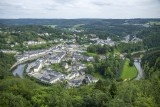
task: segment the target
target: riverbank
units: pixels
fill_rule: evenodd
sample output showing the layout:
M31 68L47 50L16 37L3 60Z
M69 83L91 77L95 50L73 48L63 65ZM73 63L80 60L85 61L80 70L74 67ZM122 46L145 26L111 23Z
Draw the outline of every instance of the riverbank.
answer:
M24 78L23 77L24 68L26 64L20 64L22 65L18 65L13 71L13 75L16 76L17 74L20 78Z
M29 61L28 61L22 64L18 65L12 70L12 73L15 77L17 75L21 78L23 79L23 76L26 71L26 65L31 64L29 63L34 63L35 60L31 60Z

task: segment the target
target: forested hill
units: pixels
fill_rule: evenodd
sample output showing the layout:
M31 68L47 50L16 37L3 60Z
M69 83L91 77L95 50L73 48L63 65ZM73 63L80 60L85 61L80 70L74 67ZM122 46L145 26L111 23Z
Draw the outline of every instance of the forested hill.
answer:
M148 28L147 28L139 31L136 35L138 37L143 39L144 45L148 47L148 48L159 47L160 45L160 41L159 43L160 39L160 26L153 26Z
M153 21L160 21L160 19L0 19L0 23L2 24L11 25L52 25L65 26L69 25L84 24L89 24L93 23L93 24L97 23L112 24L116 25L125 24L123 23L128 24L143 24Z
M142 63L143 67L146 77L147 78L151 79L154 78L160 79L160 48L159 48L155 50L151 50L147 52L146 53L142 59Z
M99 19L0 19L0 23L7 25L54 25L63 26L67 26L79 24L85 24L92 23L96 21L99 21Z

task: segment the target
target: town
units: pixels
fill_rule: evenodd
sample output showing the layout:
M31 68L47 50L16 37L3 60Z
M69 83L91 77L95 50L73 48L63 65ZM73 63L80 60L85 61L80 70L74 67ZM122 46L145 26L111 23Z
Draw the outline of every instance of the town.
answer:
M62 40L64 39L54 40L54 42L60 41L59 42L59 44L53 46L47 49L36 50L30 51L24 51L23 54L19 52L6 50L1 50L2 52L7 53L16 53L16 57L17 61L12 67L11 69L15 67L20 64L25 63L28 61L32 61L32 63L28 63L25 72L26 72L28 76L33 77L41 81L52 84L59 82L66 82L68 87L75 87L79 86L83 83L94 83L98 81L99 79L92 76L93 75L87 74L85 72L86 67L87 69L86 62L91 62L89 63L95 62L95 60L93 56L87 56L83 54L87 51L87 47L91 45L83 44L85 45L79 45L75 43L76 41L75 36L76 38L76 34L74 34L74 38L69 41L70 40ZM91 43L90 44L98 45L105 46L103 45L113 46L118 43L112 40L111 38L107 37L107 39L100 39L94 34L89 34ZM134 38L130 40L130 35L128 35L120 42L136 42L142 41L138 38L134 37ZM31 45L43 44L47 43L45 42L28 41L26 45L26 46ZM124 55L120 53L120 57L124 59ZM101 56L102 59L106 59L105 56ZM43 34L44 35L48 34L49 36L48 32ZM69 44L66 43L70 42L69 43Z
M61 44L45 50L32 51L26 52L24 54L16 56L17 60L17 62L22 62L26 60L26 59L30 59L38 56L42 56L35 61L35 62L28 64L26 71L28 75L36 78L42 81L50 83L62 82L66 80L69 86L77 86L81 85L84 80L89 83L94 83L98 81L98 79L93 77L93 76L85 74L85 71L86 65L80 62L86 61L89 62L93 62L95 61L93 57L84 56L83 53L83 52L87 51L85 50L84 49L85 46L75 45L61 45ZM53 67L51 66L57 65L57 64L61 66L59 67L64 69L60 71L57 71L56 69L52 69Z

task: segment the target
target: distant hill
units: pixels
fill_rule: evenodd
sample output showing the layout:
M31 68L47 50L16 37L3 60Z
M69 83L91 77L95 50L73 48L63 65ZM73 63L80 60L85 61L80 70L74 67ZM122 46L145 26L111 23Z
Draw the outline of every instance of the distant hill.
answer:
M66 26L78 24L84 24L99 23L110 24L108 23L113 24L125 24L123 23L130 24L144 24L148 22L155 21L153 22L158 21L160 21L160 19L0 19L0 23L2 24L9 25L56 25L63 26L67 25Z
M2 24L9 25L56 25L63 26L68 25L66 26L71 25L82 24L80 23L85 24L92 23L96 21L99 21L99 19L0 19L0 23Z

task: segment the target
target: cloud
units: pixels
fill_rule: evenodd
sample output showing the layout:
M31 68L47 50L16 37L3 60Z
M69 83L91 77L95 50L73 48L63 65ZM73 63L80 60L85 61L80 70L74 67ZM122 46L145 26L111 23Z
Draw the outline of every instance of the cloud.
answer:
M3 9L25 9L25 5L24 7L23 4L19 3L9 3L4 2L0 3L0 8Z
M77 0L52 0L55 2L62 4L66 4L75 2Z
M93 5L102 6L110 6L114 4L110 3L102 2L95 1L91 3L95 4Z
M115 0L117 1L109 0L0 0L0 18L141 18L160 17L160 0Z

